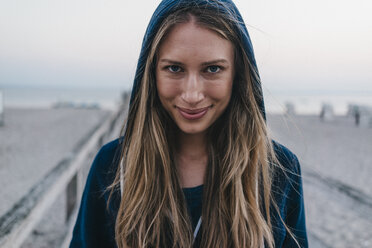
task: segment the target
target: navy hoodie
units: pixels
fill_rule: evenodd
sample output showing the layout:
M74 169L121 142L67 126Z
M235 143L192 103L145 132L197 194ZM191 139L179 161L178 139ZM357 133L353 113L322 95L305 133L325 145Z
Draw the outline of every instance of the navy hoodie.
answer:
M108 203L109 192L106 188L113 182L119 163L120 155L121 139L116 139L103 146L96 156L90 170L82 198L78 215L74 229L70 248L81 247L97 248L102 247L107 248L116 247L114 227L117 214L120 203L120 191L115 191L109 204ZM274 149L279 160L287 172L279 171L274 175L272 190L282 218L295 236L301 247L308 247L307 240L301 174L300 167L297 157L286 148L274 141ZM153 14L145 34L135 76L131 99L137 94L139 84L143 76L145 63L153 39L163 19L177 9L197 5L204 7L215 1L201 0L163 0ZM240 23L235 28L242 42L245 51L253 68L252 73L258 74L251 41L248 32L241 16L235 5L229 0L222 0L223 5L213 3L214 8L222 12L228 11L234 14ZM183 190L194 229L201 213L203 185L192 188L184 188ZM297 246L286 230L277 212L272 208L271 215L276 248L285 247L291 248ZM253 78L256 100L261 109L263 117L265 117L264 105L261 86L258 79ZM198 247L202 238L199 231L193 247Z

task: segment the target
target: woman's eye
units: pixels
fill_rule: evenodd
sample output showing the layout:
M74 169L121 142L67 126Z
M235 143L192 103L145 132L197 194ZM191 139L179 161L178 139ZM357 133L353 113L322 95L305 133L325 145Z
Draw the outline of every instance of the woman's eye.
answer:
M176 65L170 65L172 66L168 66L168 70L173 73L181 72L181 67Z
M208 66L207 68L207 72L212 73L216 73L220 71L222 69L218 66Z

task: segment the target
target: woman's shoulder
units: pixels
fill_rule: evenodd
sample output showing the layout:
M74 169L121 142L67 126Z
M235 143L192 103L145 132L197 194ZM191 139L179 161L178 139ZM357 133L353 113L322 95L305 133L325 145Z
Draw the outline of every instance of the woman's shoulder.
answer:
M287 184L291 184L291 182L301 180L301 168L300 163L296 155L289 149L283 145L278 142L273 140L273 147L277 161L280 164L274 163L273 166L273 177L274 181L273 183L278 185L282 187Z
M275 141L273 141L274 149L279 165L277 163L273 164L272 191L274 197L279 207L284 207L286 208L293 203L303 198L302 187L302 182L301 169L299 161L296 155L292 152L286 147Z
M300 247L308 247L307 240L305 218L305 213L303 193L302 184L301 169L299 161L296 155L293 153L286 147L277 142L273 141L274 150L277 158L281 166L274 166L274 173L272 185L272 192L278 209L272 209L272 216L274 235L277 248L278 247L298 247L292 237L286 231L282 223L282 219L296 238L300 245ZM277 212L277 210L280 212L280 218Z
M120 139L115 139L103 145L99 150L95 157L90 169L86 182L85 187L80 206L78 217L76 222L70 247L116 247L115 243L114 234L115 219L120 202L120 196L117 191L110 197L110 190L107 189L113 182L120 157ZM110 204L108 204L109 200L110 199Z
M100 188L104 189L111 185L115 177L118 167L120 159L121 151L121 138L116 138L118 139L113 140L101 146L94 159L89 172L87 183L94 182Z
M122 139L118 138L110 141L101 146L95 157L93 162L92 167L94 166L96 170L101 171L106 171L104 172L110 171L114 169L116 169L118 163L120 159L121 147L121 140Z
M104 144L99 150L96 156L98 158L102 161L105 162L110 162L115 160L119 158L117 157L120 156L121 138L117 138L117 139L112 140L107 143Z
M301 170L299 161L296 155L289 149L283 145L273 140L272 143L273 143L273 147L276 157L282 168L280 169L286 174L297 174L297 175L301 173Z

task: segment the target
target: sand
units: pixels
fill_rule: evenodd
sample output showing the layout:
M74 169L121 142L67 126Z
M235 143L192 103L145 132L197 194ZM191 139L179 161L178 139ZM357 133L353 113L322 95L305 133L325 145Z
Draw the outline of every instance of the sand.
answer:
M1 156L0 163L1 193L0 197L6 200L0 202L1 215L7 211L23 196L29 191L31 187L38 184L45 174L57 165L61 161L80 146L80 141L85 140L99 125L112 116L113 112L105 110L73 109L7 109L6 125L0 129L0 151L3 155L7 151L6 156ZM43 217L29 236L22 244L22 248L60 247L65 237L67 229L66 214L66 192L62 192L52 206L45 213ZM106 143L118 137L126 112L122 110L115 123L103 138L102 142ZM92 152L86 162L82 167L82 173L86 177L93 159L100 147ZM70 222L76 222L72 218ZM80 201L80 195L77 200Z
M50 170L73 150L80 138L84 137L92 129L109 116L110 111L81 109L5 109L5 122L4 126L0 127L0 202L0 217L17 202L33 186Z
M336 179L361 191L366 194L372 196L372 128L364 127L356 127L352 119L345 117L335 117L334 121L321 122L317 116L300 116L289 118L283 118L282 116L274 115L268 117L268 123L275 139L284 144L294 152L301 160L302 166L308 170Z
M268 115L268 124L274 139L291 149L298 157L301 163L307 223L310 240L310 247L322 247L347 248L354 247L363 248L372 247L372 161L372 128L355 126L353 120L346 117L338 116L331 121L323 122L316 116L293 116L289 118L278 115Z

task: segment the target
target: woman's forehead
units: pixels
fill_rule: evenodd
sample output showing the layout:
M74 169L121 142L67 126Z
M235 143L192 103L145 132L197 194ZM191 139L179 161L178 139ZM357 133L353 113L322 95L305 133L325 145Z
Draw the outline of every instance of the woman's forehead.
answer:
M205 27L203 27L192 21L186 23L178 24L172 28L160 45L159 50L159 59L164 58L171 60L183 59L185 56L195 58L193 59L202 58L205 60L211 60L222 59L229 60L233 54L233 44L229 41L223 38L215 32Z

